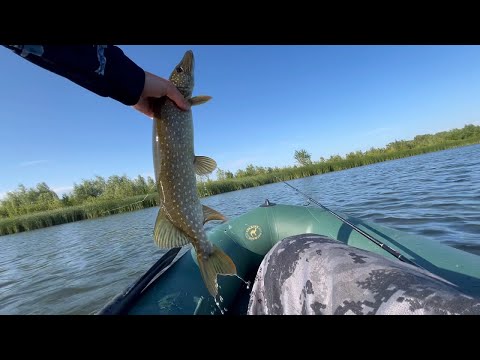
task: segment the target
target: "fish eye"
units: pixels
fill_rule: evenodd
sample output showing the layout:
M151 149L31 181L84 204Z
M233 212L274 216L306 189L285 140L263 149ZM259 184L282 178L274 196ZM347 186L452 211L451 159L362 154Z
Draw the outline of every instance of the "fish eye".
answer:
M176 69L177 73L180 73L184 71L185 70L181 67L177 67Z

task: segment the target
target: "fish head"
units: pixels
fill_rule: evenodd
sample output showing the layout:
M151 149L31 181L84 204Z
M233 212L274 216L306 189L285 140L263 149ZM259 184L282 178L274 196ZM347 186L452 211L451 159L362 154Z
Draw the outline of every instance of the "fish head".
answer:
M184 55L182 59L175 68L172 72L169 79L178 89L184 97L189 97L192 95L194 84L194 56L192 50L188 50Z

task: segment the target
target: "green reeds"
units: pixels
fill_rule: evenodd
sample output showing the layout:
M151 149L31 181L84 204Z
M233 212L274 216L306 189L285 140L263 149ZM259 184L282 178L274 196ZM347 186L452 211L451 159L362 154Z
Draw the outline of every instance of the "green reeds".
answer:
M158 205L158 194L150 194L131 197L121 200L112 200L86 204L79 206L73 206L47 211L29 214L13 218L8 218L0 219L0 235L4 235L27 231L77 221L96 218L120 213L133 211Z
M277 182L279 181L285 181L337 171L344 170L356 167L392 160L438 151L460 146L470 145L475 143L465 144L465 141L460 140L451 142L425 147L387 152L379 154L366 154L345 159L330 161L326 161L300 167L288 167L274 172L253 176L205 182L198 185L198 192L200 196L209 196Z
M382 150L378 152L367 152L362 154L349 156L345 158L337 158L300 167L287 167L274 171L257 175L242 177L235 177L231 179L201 182L197 183L197 189L199 197L204 197L282 181L286 181L316 175L392 160L438 151L456 147L477 144L480 139L470 139L446 140L439 144L399 150ZM77 206L69 206L53 210L46 211L10 218L0 218L0 235L4 235L87 219L91 219L120 213L133 211L159 205L157 193L145 195L140 195L119 200L96 200Z

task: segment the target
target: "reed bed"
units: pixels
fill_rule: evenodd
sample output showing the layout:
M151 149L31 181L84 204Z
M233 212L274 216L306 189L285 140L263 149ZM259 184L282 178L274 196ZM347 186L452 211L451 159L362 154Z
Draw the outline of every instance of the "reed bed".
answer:
M25 215L13 218L0 219L0 235L5 235L47 227L77 221L102 217L120 213L129 212L158 205L158 194L149 194L145 195L136 196L120 200L112 200L76 206L72 206L58 209Z
M447 140L440 144L401 150L389 151L374 154L368 152L361 155L313 163L309 165L298 167L287 167L279 170L252 176L236 177L230 179L200 182L196 183L199 197L204 197L284 181L302 178L392 160L463 146L480 143L480 139L475 139ZM77 206L67 206L62 208L9 218L0 218L0 236L26 231L77 221L102 217L110 215L138 210L159 205L157 192L146 195L139 195L119 200L98 200Z

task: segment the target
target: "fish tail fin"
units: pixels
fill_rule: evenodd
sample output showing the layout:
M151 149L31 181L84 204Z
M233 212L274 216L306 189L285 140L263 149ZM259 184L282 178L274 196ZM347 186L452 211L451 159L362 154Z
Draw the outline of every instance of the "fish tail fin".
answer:
M217 297L218 291L217 274L232 275L237 275L236 267L232 259L219 248L213 245L213 251L206 260L202 255L197 255L198 262L200 271L203 279L208 290L213 297Z

